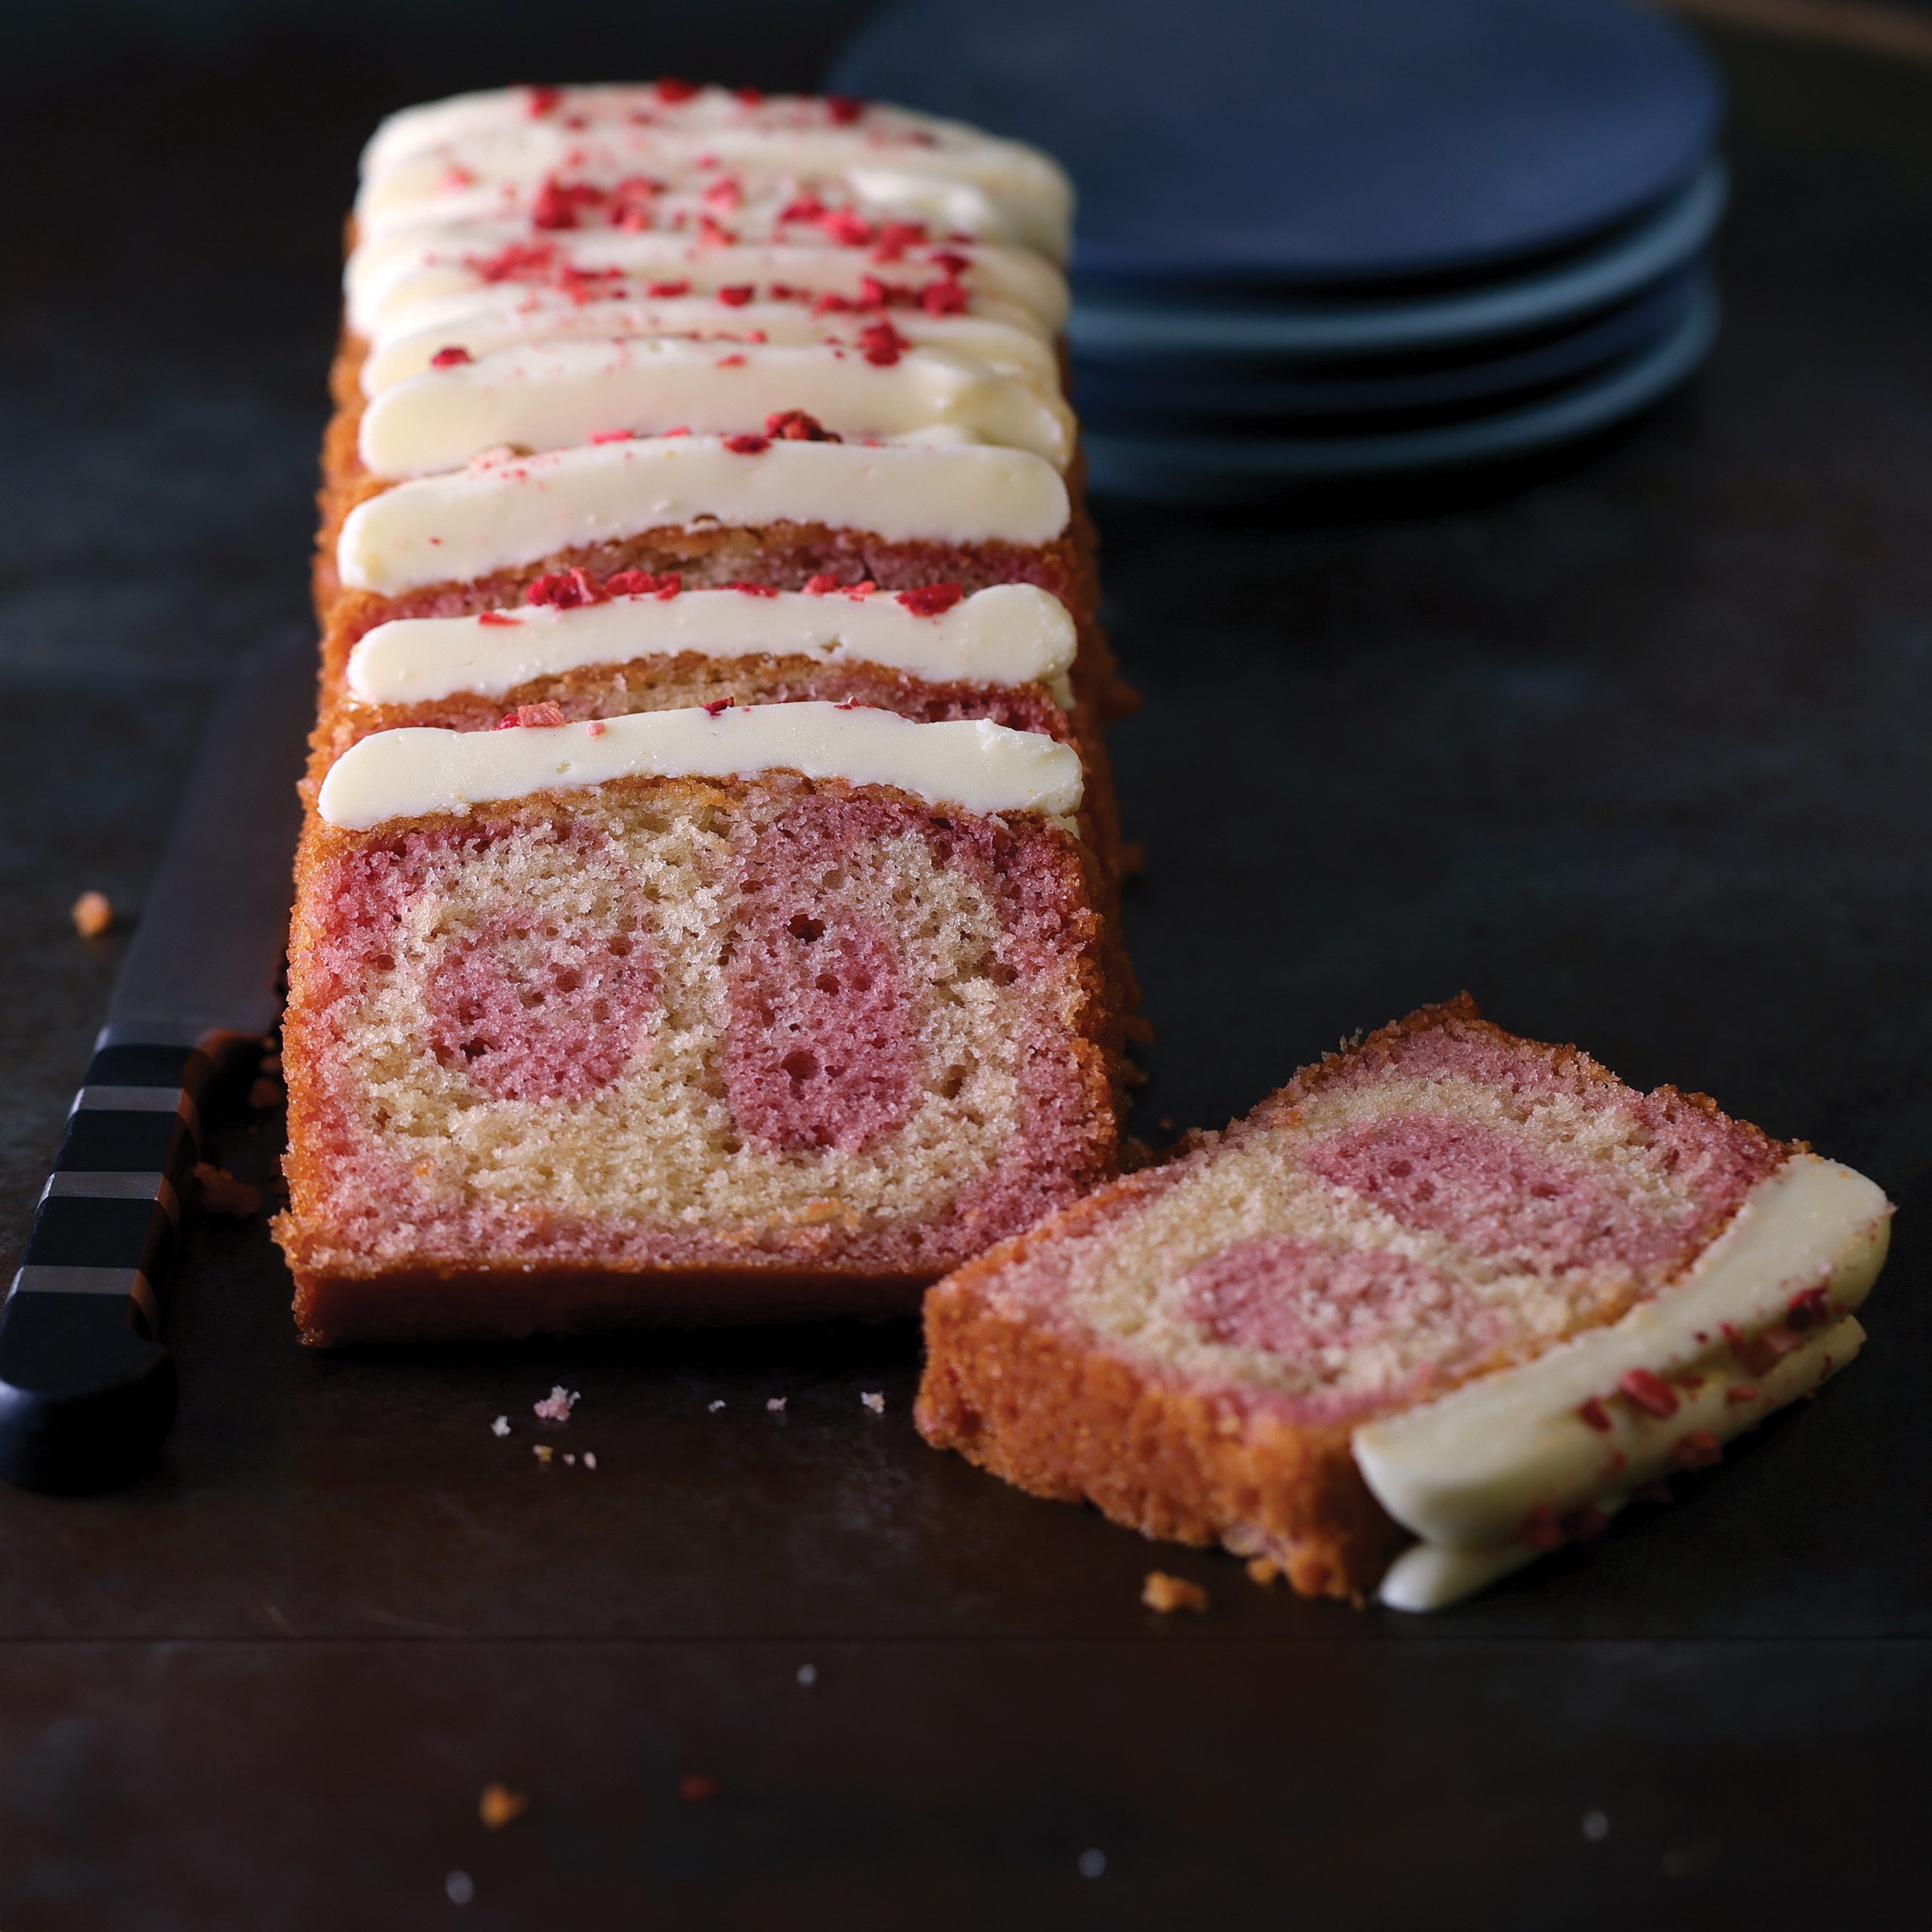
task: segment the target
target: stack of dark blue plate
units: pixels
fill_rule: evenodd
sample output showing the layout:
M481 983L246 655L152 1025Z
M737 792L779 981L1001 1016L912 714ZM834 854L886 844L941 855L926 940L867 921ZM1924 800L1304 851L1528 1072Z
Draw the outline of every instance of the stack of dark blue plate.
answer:
M1164 498L1241 498L1286 482L1398 474L1517 456L1595 432L1653 402L1700 362L1717 325L1706 251L1724 204L1718 85L1695 42L1667 19L1614 0L908 0L870 23L835 67L835 88L952 114L1040 144L1067 165L1079 189L1069 337L1091 480L1097 490Z

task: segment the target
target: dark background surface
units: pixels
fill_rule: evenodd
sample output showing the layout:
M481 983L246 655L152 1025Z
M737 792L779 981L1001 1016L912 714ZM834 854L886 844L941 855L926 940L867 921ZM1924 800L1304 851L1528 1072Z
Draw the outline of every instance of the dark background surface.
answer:
M1727 34L1737 202L1721 251L1729 319L1695 389L1586 456L1423 499L1321 499L1250 515L1102 508L1110 623L1147 706L1117 735L1122 795L1149 865L1128 913L1156 1039L1141 1125L1219 1124L1346 1032L1466 985L1509 1026L1584 1043L1633 1080L1673 1080L1875 1174L1903 1209L1864 1359L1684 1498L1434 1620L1303 1603L1253 1587L1231 1558L1151 1547L1084 1512L1032 1502L918 1444L908 1417L918 1358L911 1325L322 1358L296 1346L284 1277L260 1223L198 1226L174 1320L184 1411L163 1467L130 1492L80 1503L0 1493L0 1928L818 1924L1721 1926L1924 1926L1932 1660L1923 1204L1932 1149L1932 65ZM512 75L674 70L804 83L862 9L734 5L652 21L617 8L260 8L234 2L180 19L132 7L29 14L0 86L8 242L0 291L0 1224L9 1272L124 942L77 940L66 909L85 886L137 908L216 680L236 652L306 622L304 571L340 224L361 139L389 106ZM584 1398L555 1442L599 1467L537 1466L531 1403L558 1380ZM1209 1586L1209 1615L1164 1624L1137 1601L1157 1562ZM279 1123L235 1118L217 1152L248 1179L272 1179ZM488 1780L528 1792L530 1816L492 1837L475 1811ZM679 1802L685 1773L718 1780L709 1803Z

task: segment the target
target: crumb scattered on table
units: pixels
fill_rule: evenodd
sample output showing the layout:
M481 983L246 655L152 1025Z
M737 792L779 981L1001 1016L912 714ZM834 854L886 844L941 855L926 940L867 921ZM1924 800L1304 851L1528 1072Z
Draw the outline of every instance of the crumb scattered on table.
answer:
M263 1198L260 1188L238 1180L224 1169L205 1161L197 1162L192 1171L202 1204L211 1211L245 1220L260 1214Z
M1258 1557L1250 1561L1246 1566L1247 1576L1257 1584L1264 1586L1272 1585L1283 1573L1280 1566L1269 1558Z
M726 1404L723 1398L712 1400L707 1406L708 1412L714 1414L724 1408Z
M799 1666L796 1674L796 1680L799 1685L804 1687L811 1687L817 1682L817 1675L815 1666L807 1662Z
M499 1438L508 1436L512 1432L507 1416L500 1414L491 1425L491 1432Z
M768 1413L777 1414L783 1412L786 1409L788 1398L783 1397L768 1398L764 1405Z
M512 1790L500 1783L494 1781L485 1786L478 1801L478 1813L481 1823L491 1831L500 1830L525 1814L529 1807L526 1795Z
M71 906L70 915L77 933L83 937L91 939L103 936L113 928L115 921L115 909L106 895L94 889L83 892Z
M534 1414L543 1420L565 1423L570 1420L574 1407L581 1399L580 1392L569 1391L561 1384L553 1386L549 1395L533 1404Z
M678 1781L678 1796L685 1803L698 1803L709 1801L719 1795L721 1787L716 1779L703 1774L685 1774Z
M587 1469L594 1471L597 1466L597 1458L594 1452L585 1452L582 1459L583 1466Z
M864 1405L875 1414L883 1414L885 1405L883 1392L868 1392L862 1394L860 1400Z
M445 1883L445 1894L451 1903L461 1906L472 1901L475 1894L474 1883L468 1872L457 1869L448 1873Z
M533 1454L540 1464L547 1466L552 1463L555 1453L552 1446L547 1444L538 1444L533 1446Z
M1207 1590L1198 1583L1157 1571L1148 1573L1144 1580L1141 1600L1146 1607L1164 1614L1184 1609L1199 1614L1208 1610L1210 1600Z

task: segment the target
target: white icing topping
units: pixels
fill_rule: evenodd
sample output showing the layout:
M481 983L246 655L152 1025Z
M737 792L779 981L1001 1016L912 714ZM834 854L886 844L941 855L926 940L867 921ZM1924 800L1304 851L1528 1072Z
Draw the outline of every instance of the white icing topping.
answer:
M378 331L362 366L358 380L365 398L429 370L436 353L457 346L477 358L518 344L577 339L614 340L659 336L779 343L838 343L856 346L860 333L876 316L816 313L805 303L761 301L733 305L704 297L663 300L574 302L561 293L497 285L424 306L411 328ZM1035 328L977 315L934 316L900 309L890 318L899 335L915 346L952 350L1057 395L1060 374L1053 348Z
M749 109L715 89L666 112L662 103L633 91L574 89L555 113L531 115L528 99L438 103L389 118L365 149L361 206L444 194L463 185L460 171L487 179L537 180L568 167L576 156L629 174L691 171L709 160L721 172L751 166L808 177L883 167L955 177L1036 208L1065 233L1073 200L1066 174L1041 151L964 125L894 109L870 107L858 123L835 124L821 104L794 100Z
M620 216L625 228L700 234L707 221L745 242L783 239L813 245L860 244L792 211L803 195L874 226L888 223L916 225L929 237L1008 243L1064 260L1069 241L1064 212L926 168L870 165L808 180L756 168L691 174L658 171L651 177L655 193L636 187L638 162L593 148L556 176L519 167L505 173L445 172L443 186L387 181L370 184L358 198L355 214L359 244L421 226L515 220L534 235L540 198L549 181L608 198L600 202L581 192L574 226L595 230ZM721 179L731 185L722 199L706 195Z
M1747 1337L1780 1321L1797 1293L1827 1281L1832 1308L1847 1312L1862 1301L1884 1260L1890 1212L1881 1189L1850 1169L1801 1153L1755 1188L1734 1220L1681 1281L1607 1327L1590 1331L1523 1365L1478 1380L1429 1404L1363 1426L1352 1436L1353 1455L1371 1490L1392 1517L1428 1542L1478 1551L1512 1541L1536 1508L1563 1513L1604 1493L1646 1481L1669 1467L1675 1447L1690 1431L1706 1429L1724 1439L1763 1413L1773 1377L1747 1377L1733 1358L1725 1328ZM1620 1378L1632 1370L1704 1377L1701 1389L1679 1387L1680 1408L1668 1418L1654 1417L1616 1396ZM1593 1429L1579 1411L1592 1398L1603 1401L1611 1429ZM1760 1385L1758 1399L1731 1401L1729 1391L1740 1383Z
M829 663L866 663L899 669L934 681L962 680L1008 685L1044 681L1062 691L1076 650L1072 617L1057 598L1032 585L1000 585L981 590L935 617L916 616L894 593L751 595L734 590L692 590L667 599L647 594L574 608L527 605L486 623L478 617L392 620L368 632L352 648L346 676L351 696L367 706L414 704L469 692L498 697L523 685L586 666L687 653L721 658L761 654L818 657Z
M881 710L814 702L731 708L715 715L703 708L634 714L592 724L466 733L417 728L377 733L358 742L333 766L320 791L317 809L328 823L353 830L555 789L581 788L630 777L748 777L775 769L894 789L980 814L1025 811L1060 817L1078 810L1083 791L1080 757L1071 747L1044 735L1017 731L983 720L918 723Z
M345 299L349 327L361 337L404 325L420 303L492 285L485 267L509 249L555 245L551 260L595 276L611 270L649 282L688 282L699 294L746 285L767 295L774 285L854 300L863 300L869 279L917 290L953 278L931 260L936 253L964 260L956 278L973 303L986 297L1026 311L1050 334L1064 326L1069 300L1066 279L1053 264L1031 251L995 245L964 245L950 249L910 248L899 263L880 265L868 249L834 247L709 245L675 234L611 229L573 231L533 241L526 223L428 225L377 238L354 251L344 270ZM544 277L505 278L495 286L541 287Z
M345 519L337 548L337 573L343 586L391 595L438 582L472 580L565 552L660 528L688 528L705 519L731 528L793 522L874 533L888 541L1044 545L1065 531L1070 512L1066 483L1053 465L1024 451L937 440L867 445L775 441L756 454L737 454L717 437L638 439L571 449L403 482L358 505Z
M358 448L365 467L376 475L411 477L459 467L480 452L506 445L526 451L564 448L619 429L658 435L674 427L720 434L758 431L771 414L798 408L837 435L902 435L943 424L982 442L1029 450L1063 469L1072 454L1073 419L1063 402L948 349L906 349L881 366L859 351L830 345L722 344L651 337L627 340L538 343L506 349L473 362L430 371L388 388L368 405L361 421Z
M1758 1398L1746 1404L1730 1402L1723 1385L1699 1394L1683 1413L1682 1426L1698 1428L1725 1441L1761 1420L1767 1414L1810 1392L1848 1364L1861 1349L1866 1336L1860 1322L1849 1317L1813 1334L1756 1383ZM1386 1573L1378 1589L1378 1598L1386 1607L1409 1612L1426 1612L1447 1607L1535 1561L1541 1552L1514 1540L1482 1547L1461 1547L1422 1541L1403 1552ZM1627 1488L1606 1491L1590 1499L1605 1516L1614 1515L1629 1500ZM1647 1463L1644 1481L1653 1480L1660 1470L1654 1461ZM1630 1472L1623 1472L1618 1481L1629 1483Z

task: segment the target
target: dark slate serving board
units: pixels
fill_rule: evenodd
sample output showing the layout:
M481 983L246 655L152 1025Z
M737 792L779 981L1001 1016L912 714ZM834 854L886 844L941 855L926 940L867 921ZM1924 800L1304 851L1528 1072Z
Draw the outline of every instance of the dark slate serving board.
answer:
M1724 346L1694 391L1607 446L1468 493L1313 500L1254 516L1103 510L1110 620L1147 705L1118 735L1123 797L1149 864L1127 915L1155 1023L1144 1124L1219 1122L1346 1031L1466 985L1511 1026L1581 1040L1633 1079L1679 1081L1878 1175L1903 1207L1864 1360L1684 1497L1449 1616L1423 1622L1263 1593L1226 1557L1153 1548L1081 1510L1029 1501L916 1441L909 1324L319 1357L294 1344L284 1277L260 1223L197 1222L176 1314L182 1420L163 1467L128 1492L75 1502L0 1492L0 1926L39 1928L1264 1924L1645 1927L1921 1924L1932 1682L1925 1254L1932 1054L1924 965L1932 943L1932 554L1926 546L1932 78L1915 69L1740 40L1725 49L1738 116ZM92 67L85 86L0 125L55 198L24 211L0 369L0 501L14 547L0 592L0 785L16 944L0 960L0 1048L14 1082L0 1174L17 1240L121 942L76 942L65 908L84 884L137 903L216 669L298 605L334 223L376 85L351 51L298 39ZM558 1445L598 1454L597 1471L535 1466L531 1403L560 1380L583 1395ZM247 1179L272 1179L279 1123L232 1113L216 1153ZM1208 1616L1164 1623L1137 1601L1155 1563L1208 1585ZM401 99L468 80L430 51L383 84ZM530 1815L493 1835L475 1814L487 1780L528 1792ZM310 118L297 151L275 105L300 82ZM514 23L472 57L513 63ZM119 192L138 153L153 193Z

